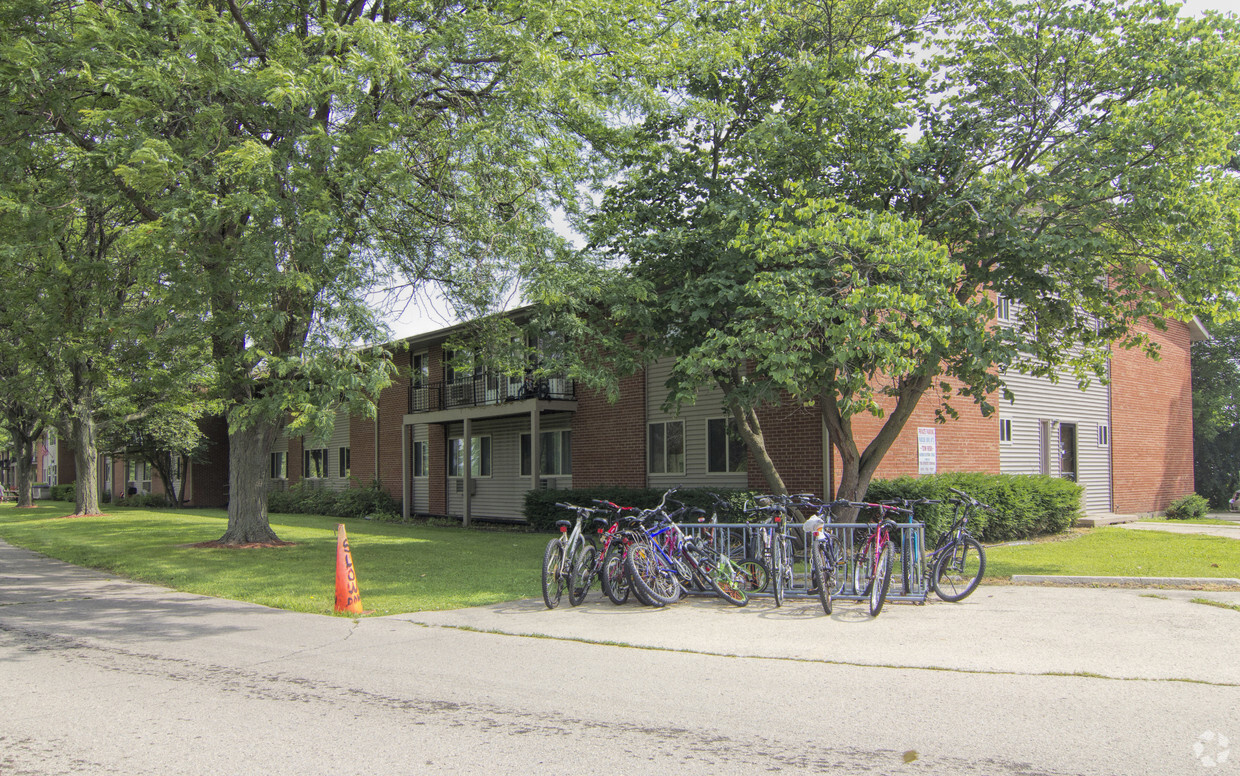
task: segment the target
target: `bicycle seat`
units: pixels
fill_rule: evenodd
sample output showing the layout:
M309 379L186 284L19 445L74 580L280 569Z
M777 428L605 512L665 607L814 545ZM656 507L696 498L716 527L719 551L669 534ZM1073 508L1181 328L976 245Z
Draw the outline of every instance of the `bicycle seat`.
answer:
M555 524L561 531L567 531L571 526L571 521L567 520L557 520Z

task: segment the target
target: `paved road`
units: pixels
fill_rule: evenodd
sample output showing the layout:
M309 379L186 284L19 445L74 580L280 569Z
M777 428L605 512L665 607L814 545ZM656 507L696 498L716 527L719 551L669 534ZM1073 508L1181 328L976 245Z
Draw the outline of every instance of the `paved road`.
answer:
M829 619L810 601L776 609L767 602L739 610L701 599L659 611L614 606L593 596L583 608L548 611L538 602L355 621L278 611L117 580L0 545L0 774L403 774L407 773L750 774L762 772L856 774L1240 774L1240 682L1240 612L1192 603L1195 595L1240 604L1240 594L1000 587L984 589L961 605L893 606L875 621L848 606ZM1212 769L1204 767L1196 756L1228 758Z
M1131 530L1156 531L1175 533L1219 536L1234 539L1240 539L1240 523L1225 525L1165 523L1161 522L1135 522L1118 524L1118 527Z

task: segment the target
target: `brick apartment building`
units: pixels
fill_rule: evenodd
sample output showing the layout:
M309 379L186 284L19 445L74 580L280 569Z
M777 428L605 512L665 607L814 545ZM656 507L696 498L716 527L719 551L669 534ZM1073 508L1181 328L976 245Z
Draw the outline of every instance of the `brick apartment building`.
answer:
M272 458L272 476L286 484L310 479L333 489L377 481L403 504L405 513L519 519L526 490L592 486L766 488L764 478L730 434L720 392L708 390L674 416L661 410L670 364L658 363L622 382L617 403L562 378L531 385L519 379L477 372L458 374L445 366L445 345L454 327L404 340L396 359L403 375L380 395L378 421L340 417L330 440L281 439ZM1057 382L1015 374L1007 378L1016 400L986 419L972 405L958 406L960 419L936 425L933 402L923 401L880 466L877 477L953 471L1070 476L1083 486L1086 512L1156 512L1194 488L1189 345L1207 334L1198 324L1169 323L1167 331L1147 330L1161 346L1161 359L1153 362L1138 351L1117 349L1111 356L1109 385L1096 381L1083 391L1069 376ZM817 408L768 407L759 413L772 456L791 490L831 496L839 480L839 467ZM862 445L877 432L879 421L866 416L852 420Z
M297 483L339 489L376 482L402 503L404 513L515 520L521 517L524 494L529 489L612 485L662 488L674 486L765 489L765 481L740 444L727 433L728 422L718 390L705 392L674 415L661 410L670 364L658 363L622 381L616 403L561 378L538 383L480 372L456 373L446 365L445 344L456 327L404 339L395 357L401 375L379 396L377 420L339 415L332 433L325 439L280 437L271 454L270 475L276 488ZM1085 512L1155 513L1194 488L1189 347L1206 334L1199 325L1172 322L1165 331L1147 330L1161 346L1161 360L1153 361L1134 349L1113 351L1108 385L1096 381L1083 391L1070 376L1057 382L1010 373L1006 379L1016 398L986 419L971 405L958 406L959 419L936 425L934 403L924 399L879 467L877 477L956 471L1067 476L1084 486ZM765 407L760 414L769 450L790 491L833 495L840 469L817 408ZM212 443L206 461L193 464L184 477L189 506L221 506L227 503L227 428L218 417L203 427ZM165 487L144 463L100 457L104 493L165 492ZM39 469L64 483L73 480L71 455L62 441L44 450ZM862 446L876 433L880 420L858 415L852 422Z

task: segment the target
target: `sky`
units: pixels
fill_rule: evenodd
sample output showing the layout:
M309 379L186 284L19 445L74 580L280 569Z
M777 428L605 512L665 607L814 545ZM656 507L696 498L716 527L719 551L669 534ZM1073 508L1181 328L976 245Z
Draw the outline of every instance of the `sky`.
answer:
M444 328L456 323L446 305L432 292L421 292L413 299L407 301L407 295L395 307L389 303L385 311L385 319L393 331L394 338L399 339ZM1198 15L1207 10L1228 12L1240 15L1240 0L1186 0L1181 11L1183 15ZM520 300L510 300L510 307L519 305ZM557 229L567 235L567 227L562 225ZM380 297L376 296L373 303L380 304Z

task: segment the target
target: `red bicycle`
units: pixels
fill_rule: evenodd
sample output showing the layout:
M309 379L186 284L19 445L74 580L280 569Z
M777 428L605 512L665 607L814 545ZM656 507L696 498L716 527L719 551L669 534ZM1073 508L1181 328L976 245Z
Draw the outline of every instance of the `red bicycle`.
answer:
M890 505L865 502L849 502L847 506L862 509L873 509L878 511L879 515L857 550L853 560L853 592L868 597L870 616L875 617L881 612L889 590L894 559L894 544L891 539L891 532L897 524L888 517L887 513L899 513L912 514L912 510Z

